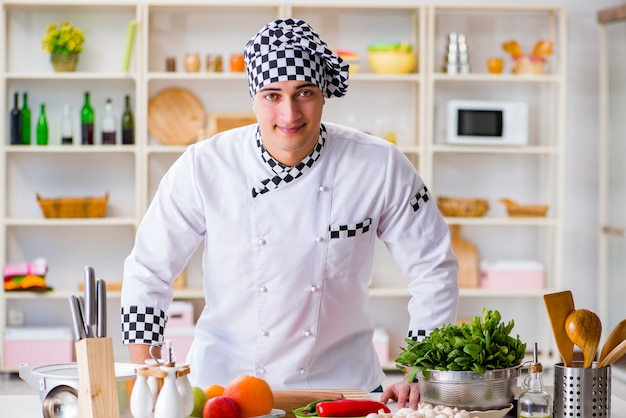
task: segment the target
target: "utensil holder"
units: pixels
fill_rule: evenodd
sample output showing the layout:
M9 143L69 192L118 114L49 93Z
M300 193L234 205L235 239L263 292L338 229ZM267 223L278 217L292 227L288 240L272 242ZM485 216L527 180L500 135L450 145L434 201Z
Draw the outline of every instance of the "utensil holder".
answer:
M611 367L596 368L598 364L594 362L591 368L583 368L583 362L573 361L573 367L565 367L562 362L555 365L554 382L554 417L611 417Z
M119 418L119 404L116 380L112 340L108 337L100 338L84 338L75 343L77 365L78 369L78 417L83 418Z

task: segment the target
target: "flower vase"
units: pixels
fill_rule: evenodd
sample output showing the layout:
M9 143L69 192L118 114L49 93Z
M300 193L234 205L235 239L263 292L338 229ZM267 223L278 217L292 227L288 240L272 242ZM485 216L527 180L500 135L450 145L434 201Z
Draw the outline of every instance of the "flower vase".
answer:
M52 52L50 56L50 61L53 67L56 72L71 72L75 71L78 59L78 53L61 54L63 53L56 53Z

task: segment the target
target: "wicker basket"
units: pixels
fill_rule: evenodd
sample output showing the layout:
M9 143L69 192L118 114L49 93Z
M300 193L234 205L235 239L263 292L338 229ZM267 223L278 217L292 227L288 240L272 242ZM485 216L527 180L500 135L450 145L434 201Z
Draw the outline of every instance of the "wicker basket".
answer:
M489 200L472 198L461 198L439 197L437 201L437 205L439 209L444 216L455 217L482 217L489 209Z
M44 199L37 193L37 200L45 218L91 218L104 217L105 215L108 198L108 192L102 197L81 197L59 198L52 198Z
M548 207L547 205L522 205L510 199L505 198L498 201L504 204L506 208L509 217L545 217L547 213Z

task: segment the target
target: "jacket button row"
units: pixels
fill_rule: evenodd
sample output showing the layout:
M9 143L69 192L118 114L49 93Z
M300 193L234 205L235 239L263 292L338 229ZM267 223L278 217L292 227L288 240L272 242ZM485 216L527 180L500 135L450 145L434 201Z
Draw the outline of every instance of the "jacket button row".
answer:
M268 331L263 329L263 330L260 331L260 335L264 337L265 337L269 336L269 332Z
M326 186L320 186L319 189L320 192L324 192L328 190Z
M312 285L310 289L311 292L313 293L319 290L319 287L315 285Z
M312 336L313 335L312 331L308 330L305 330L304 335L306 337Z
M266 245L267 241L264 239L262 238L258 240L258 244L259 246L263 246Z
M306 374L306 369L302 368L300 368L299 371L300 375L302 375Z

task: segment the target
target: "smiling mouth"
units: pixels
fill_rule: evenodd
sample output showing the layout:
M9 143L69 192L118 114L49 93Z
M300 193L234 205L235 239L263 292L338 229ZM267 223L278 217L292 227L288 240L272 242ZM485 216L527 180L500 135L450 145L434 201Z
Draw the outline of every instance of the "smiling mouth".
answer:
M298 132L302 127L302 125L297 125L299 126L278 126L278 129L287 134L293 134Z

